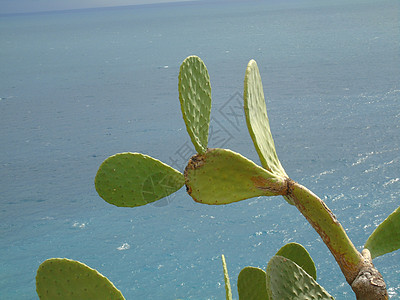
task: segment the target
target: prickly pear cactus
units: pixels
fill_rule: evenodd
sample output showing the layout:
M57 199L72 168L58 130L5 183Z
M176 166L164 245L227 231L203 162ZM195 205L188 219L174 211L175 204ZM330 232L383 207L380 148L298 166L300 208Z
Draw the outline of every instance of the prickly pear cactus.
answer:
M276 153L275 147L271 132L269 123L261 78L257 64L255 60L251 60L248 64L245 75L244 86L244 107L247 125L263 167L273 173L284 177L288 177L280 162Z
M231 288L228 271L227 268L225 257L223 254L221 257L222 261L224 276L225 285L226 295L226 300L232 300L232 295Z
M259 196L272 196L282 194L286 188L286 184L281 177L277 177L239 154L229 150L223 149L210 149L204 154L198 154L191 159L185 170L185 176L187 191L195 201L202 203L215 205L222 204L226 204L241 200Z
M364 247L369 250L372 258L400 249L400 206L395 211L386 218L374 231L368 239Z
M121 293L108 279L98 272L82 263L64 258L53 258L45 261L39 266L36 277L36 288L38 296L42 300L72 300L81 299L94 300L125 299Z
M297 243L288 243L279 250L276 255L284 257L289 259L294 262L310 275L315 281L317 278L316 268L314 262L306 249L301 245Z
M278 158L275 147L270 128L261 78L257 64L255 60L251 60L248 64L245 74L244 87L244 108L248 130L252 139L260 159L262 166L272 173L286 179L288 177ZM285 195L284 198L289 204L294 205L293 199Z
M144 205L155 201L165 197L181 188L184 183L184 179L183 174L158 160L146 155L138 153L121 153L110 157L105 160L100 167L95 178L95 186L98 193L104 200L116 206L127 207L132 207Z
M291 260L281 256L274 256L269 262L267 268L267 289L271 299L296 299L300 300L302 299L306 300L317 299L335 299L322 287L305 271Z
M211 88L209 76L207 69L203 61L198 56L190 56L185 59L181 65L179 75L179 83L178 87L182 113L186 126L188 132L197 152L202 154L207 150L211 105Z
M239 296L239 300L266 300L270 299L268 294L266 280L266 273L264 270L254 267L244 267L239 274L237 284L238 292Z

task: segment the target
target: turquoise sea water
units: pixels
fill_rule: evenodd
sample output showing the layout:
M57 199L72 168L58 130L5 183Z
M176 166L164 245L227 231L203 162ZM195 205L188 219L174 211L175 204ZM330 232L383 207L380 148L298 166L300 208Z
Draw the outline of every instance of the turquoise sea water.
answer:
M193 151L180 114L177 87L179 65L187 55L197 54L206 62L211 78L213 105L210 147L225 147L238 152L259 163L247 131L241 106L244 72L249 59L256 59L263 79L271 126L280 159L289 176L317 193L334 212L359 250L376 226L400 204L400 31L399 27L400 3L394 0L321 2L322 1L237 1L203 2L21 15L0 16L0 299L36 299L35 274L40 263L49 257L66 257L84 262L109 277L128 299L224 299L225 293L220 255L225 254L233 286L242 267L249 265L264 268L272 255L287 242L300 242L308 249L317 266L319 283L338 299L355 299L329 252L305 219L281 198L255 198L229 205L215 207L194 203L184 190L154 204L132 209L114 207L101 200L95 192L93 180L98 167L105 158L118 152L130 151L148 154L182 170ZM398 251L376 259L375 264L384 276L392 299L400 297L400 257Z

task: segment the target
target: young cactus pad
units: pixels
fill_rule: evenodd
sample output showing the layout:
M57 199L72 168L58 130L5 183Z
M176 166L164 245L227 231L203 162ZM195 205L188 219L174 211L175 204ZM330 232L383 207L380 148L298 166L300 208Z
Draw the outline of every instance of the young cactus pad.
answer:
M87 299L106 300L111 299L116 300L121 299L125 299L119 290L105 277L97 271L80 262L62 258L53 258L45 261L39 266L36 277L36 288L38 296L42 300L66 300Z
M251 60L248 64L245 74L244 87L244 108L248 129L260 159L263 167L270 171L270 172L283 177L288 177L279 160L276 152L274 143L271 132L269 123L261 78L257 64L255 60Z
M203 153L207 150L211 105L211 88L209 76L207 69L203 61L198 56L190 56L185 59L181 65L179 75L179 82L178 87L182 113L186 125L187 131L198 153Z
M239 300L266 300L270 299L268 294L266 282L266 273L264 270L254 267L244 267L239 274L237 284L238 292L239 296Z
M281 195L286 192L286 183L281 177L276 176L247 159L241 155L232 151L224 149L210 149L204 154L198 154L191 158L185 170L185 181L188 193L197 202L216 205L221 204L228 204L237 201L259 196L272 196Z
M269 295L271 299L335 299L322 287L305 271L295 263L285 257L279 256L274 256L269 262L267 268L267 284Z
M260 159L262 166L272 173L285 178L288 177L278 158L271 132L267 112L261 78L257 64L255 60L251 60L246 68L244 84L244 108L248 129ZM294 205L293 199L285 195L284 198L289 204Z
M400 206L395 211L386 218L374 231L368 239L364 247L369 250L372 258L394 251L400 248Z
M138 153L120 153L107 158L101 165L95 178L95 186L98 193L105 201L116 206L125 207L132 207L144 205L158 200L167 196L181 188L184 184L184 179L183 174L158 160L146 155Z
M297 243L288 243L279 250L276 255L284 257L289 259L294 262L298 265L305 271L315 280L317 279L316 268L314 262L306 249L301 245Z

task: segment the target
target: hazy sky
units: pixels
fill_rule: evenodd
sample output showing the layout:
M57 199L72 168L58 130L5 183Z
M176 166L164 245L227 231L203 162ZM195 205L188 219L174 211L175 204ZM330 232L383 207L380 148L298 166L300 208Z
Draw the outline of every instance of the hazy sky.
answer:
M0 14L15 13L36 12L41 11L62 10L99 7L132 5L141 4L164 3L168 2L191 1L189 0L0 0Z

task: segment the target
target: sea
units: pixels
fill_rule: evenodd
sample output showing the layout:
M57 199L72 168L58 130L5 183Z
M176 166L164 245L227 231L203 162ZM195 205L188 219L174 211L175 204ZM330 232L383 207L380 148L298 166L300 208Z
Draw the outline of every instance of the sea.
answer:
M334 213L359 251L371 233L400 203L400 2L396 0L319 1L315 0L251 0L187 2L37 13L0 15L0 299L38 299L35 289L35 277L38 266L48 258L63 257L81 261L109 278L127 299L226 299L221 254L225 254L234 299L238 299L236 284L239 272L245 265L265 269L270 258L287 242L300 242L309 252L317 266L317 280L335 299L356 299L328 249L302 215L280 197L260 197L220 206L210 206L194 202L183 188L162 200L137 208L118 208L103 201L95 191L94 178L99 166L108 157L119 152L137 152L149 155L183 172L188 160L195 152L182 119L178 97L178 77L180 64L189 55L200 56L208 68L212 89L212 106L209 146L231 149L260 164L246 126L243 110L243 83L246 66L251 59L256 59L262 77L271 128L279 158L288 175L318 195ZM375 258L374 263L385 279L391 299L400 299L400 250Z

